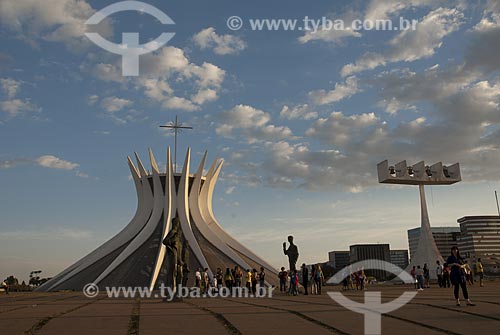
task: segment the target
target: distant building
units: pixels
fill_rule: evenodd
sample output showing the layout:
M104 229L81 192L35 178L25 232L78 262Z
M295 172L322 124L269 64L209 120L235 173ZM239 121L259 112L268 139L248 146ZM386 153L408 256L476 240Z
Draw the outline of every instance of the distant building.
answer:
M342 269L343 268L349 264L350 260L350 252L348 251L332 251L328 253L329 257L329 260L328 265L332 267L336 270Z
M390 262L404 270L408 265L409 263L408 250L390 250Z
M353 263L365 260L370 260L373 262L377 262L377 260L381 260L387 262L391 261L389 244L359 244L350 246L350 262ZM384 271L380 270L371 270L365 269L366 275L373 276L379 280L385 280L388 274Z
M456 220L460 225L461 233L459 237L458 245L462 256L466 258L472 265L471 267L474 269L473 263L479 258L481 258L486 275L500 275L500 216L467 216Z
M457 246L457 241L460 234L460 227L430 227L435 241L439 251L445 260L450 254L451 247ZM420 227L408 230L408 239L410 255L410 259L415 255L417 250L420 236Z

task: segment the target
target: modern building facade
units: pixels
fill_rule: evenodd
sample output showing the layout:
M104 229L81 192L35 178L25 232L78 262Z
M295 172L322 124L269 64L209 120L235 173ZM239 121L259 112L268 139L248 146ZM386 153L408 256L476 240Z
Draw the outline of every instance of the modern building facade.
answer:
M259 269L262 265L268 273L266 277L270 284L277 285L277 271L269 264L229 235L217 222L212 209L212 195L224 161L216 159L204 176L203 174L207 153L203 157L195 175L190 173L190 149L188 149L182 170L180 174L174 170L168 148L166 171L161 173L151 150L149 150L152 172L148 172L136 153L137 167L128 156L128 163L136 189L138 200L136 213L128 225L120 232L104 244L39 287L38 291L73 290L81 290L87 283L93 283L101 288L106 286L143 287L156 288L170 278L167 271L178 264L168 264L170 258L163 242L172 229L172 218L178 218L180 222L174 233L183 236L183 247L186 251L189 267L188 286L194 286L194 274L197 268L207 268L211 280L216 268L232 268L236 265L243 269Z
M444 260L450 255L450 251L452 246L457 246L458 240L460 233L460 227L456 226L454 227L431 227L431 231L435 242L440 253ZM410 255L410 259L416 255L417 250L420 237L420 232L421 228L417 227L407 231L408 236L408 240ZM424 264L419 264L422 266Z
M389 244L359 244L355 245L350 245L350 262L355 263L360 261L364 261L368 260L374 263L374 266L383 268L383 265L377 266L375 265L378 260L387 262L391 261ZM365 269L366 275L373 276L379 280L383 280L387 279L388 275L385 271L379 270L369 270L369 268Z
M500 275L500 216L466 216L456 220L460 225L461 234L458 239L458 245L462 256L465 258L473 265L479 257L482 262L486 275Z
M348 251L333 251L329 252L329 265L335 269L336 270L341 269L348 265L350 261L350 252Z
M405 269L408 265L409 263L408 250L404 249L405 250L400 249L402 250L390 250L390 263L391 263L397 266L402 269Z

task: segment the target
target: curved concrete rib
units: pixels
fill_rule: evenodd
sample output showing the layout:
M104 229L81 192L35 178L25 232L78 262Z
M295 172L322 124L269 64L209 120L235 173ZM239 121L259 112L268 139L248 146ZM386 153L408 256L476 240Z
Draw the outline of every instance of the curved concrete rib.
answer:
M205 204L208 199L208 193L210 189L211 188L207 187L214 174L216 167L217 167L218 157L216 157L216 158L209 169L206 175L206 179L205 180L204 185L201 190L199 196L199 201L201 204ZM208 211L208 206L200 206L200 211L205 221L209 226L210 224L210 215Z
M178 200L177 207L182 229L185 237L189 243L191 249L203 268L208 268L209 277L213 279L213 274L195 237L191 227L189 208L188 192L189 190L189 176L190 154L190 148L188 148L178 189Z
M205 183L206 185L208 180L207 190L202 190L202 196L201 203L207 205L206 211L208 214L207 226L223 241L232 248L243 254L262 266L276 274L277 272L275 268L243 245L235 239L221 227L214 216L212 206L213 194L217 180L223 164L222 160L213 173L208 172Z
M191 189L189 197L189 204L192 218L194 223L202 235L212 244L223 253L231 259L231 260L244 269L250 268L250 266L235 252L222 241L213 231L208 228L208 222L201 212L201 207L206 206L205 202L201 201L200 196L200 189L203 188L209 188L210 180L206 179L203 187L201 185L203 170L207 155L207 150L203 157L195 176Z
M165 179L165 188L164 192L165 196L164 201L164 219L162 223L162 231L160 243L158 252L154 266L153 276L152 276L150 284L150 290L152 290L156 284L157 279L162 266L166 250L165 245L162 243L169 231L171 226L172 214L175 210L175 182L173 178L173 172L171 158L170 148L168 148L167 153L167 163Z
M145 220L144 217L150 215L146 212L151 210L151 206L144 201L142 182L139 175L139 172L131 160L129 156L127 156L128 165L134 182L137 196L137 208L134 216L126 227L119 232L119 233L99 247L64 271L59 275L39 288L41 290L51 290L75 275L79 273L93 264L97 261L114 251L132 239L141 230L144 225Z
M96 284L100 283L105 278L142 245L151 237L160 221L163 211L163 204L164 198L161 181L159 176L159 172L156 165L151 149L149 149L150 157L152 161L153 179L153 186L154 198L151 193L151 202L154 202L153 208L153 212L143 229L139 233L120 254L98 277L94 282ZM146 173L142 180L143 184L146 184L150 189L147 173L139 159L138 158L138 163L141 173L141 174Z

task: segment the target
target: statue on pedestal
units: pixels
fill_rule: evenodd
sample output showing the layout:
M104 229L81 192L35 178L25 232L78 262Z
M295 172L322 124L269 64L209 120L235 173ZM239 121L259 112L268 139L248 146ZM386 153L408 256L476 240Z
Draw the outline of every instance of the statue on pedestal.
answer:
M293 243L293 236L289 235L291 236L288 236L288 241L290 245L288 249L286 247L286 242L283 242L283 250L284 254L288 256L289 262L289 270L292 271L296 270L296 265L299 255L297 246Z
M177 293L177 286L185 283L183 276L189 272L188 264L189 260L189 244L183 235L178 216L176 216L172 221L172 228L165 238L162 243L166 246L167 262L167 267L166 271L167 275L166 281L167 287L169 287Z

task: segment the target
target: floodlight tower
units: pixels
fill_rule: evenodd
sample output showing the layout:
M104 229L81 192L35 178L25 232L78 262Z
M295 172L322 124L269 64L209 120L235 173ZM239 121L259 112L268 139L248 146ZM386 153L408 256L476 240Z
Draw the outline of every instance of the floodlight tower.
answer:
M427 208L424 185L450 185L455 183L461 181L460 167L458 162L450 166L445 166L440 162L428 167L423 161L408 167L406 161L399 162L394 166L390 166L387 160L377 164L379 183L411 185L418 185L420 193L421 213L421 223L420 236L417 249L416 254L412 255L410 263L405 271L409 272L413 266L420 265L422 268L426 263L430 268L430 275L432 280L438 278L434 270L437 259L443 264L443 259L438 249L432 234Z

